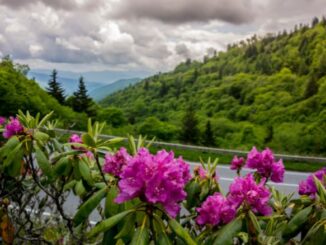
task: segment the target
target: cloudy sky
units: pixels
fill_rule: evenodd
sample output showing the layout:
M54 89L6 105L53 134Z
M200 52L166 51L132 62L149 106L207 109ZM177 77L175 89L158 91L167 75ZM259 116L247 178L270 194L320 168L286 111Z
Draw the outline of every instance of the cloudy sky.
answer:
M17 61L29 64L32 69L41 68L77 71L98 71L102 70L131 71L146 71L150 73L169 70L185 58L200 59L211 49L224 50L227 44L238 41L254 34L262 35L267 32L273 32L290 28L299 23L310 23L313 16L321 16L326 13L326 5L325 0L0 0L0 56L10 54Z

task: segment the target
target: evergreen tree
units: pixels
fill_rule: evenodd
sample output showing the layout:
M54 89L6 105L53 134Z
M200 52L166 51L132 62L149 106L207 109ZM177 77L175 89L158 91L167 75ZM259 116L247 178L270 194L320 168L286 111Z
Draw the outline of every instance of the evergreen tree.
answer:
M48 83L48 86L50 86L46 89L48 93L49 94L55 98L60 104L64 104L65 102L64 90L61 86L59 82L57 80L57 72L55 69L51 72L53 73L49 76L51 77Z
M159 91L159 96L163 97L164 96L168 93L169 88L166 83L165 81L161 81L161 87Z
M199 139L200 132L198 128L198 120L195 113L194 107L191 104L187 109L182 121L182 129L180 137L182 141L186 142L187 143L197 143Z
M319 22L319 19L316 17L314 17L312 21L312 27L316 26Z
M214 134L211 127L211 123L209 119L206 124L204 135L204 141L203 143L207 146L213 146L215 145Z
M92 99L88 96L87 92L88 92L85 85L83 77L80 77L79 82L79 86L77 91L73 93L72 105L73 109L77 112L85 112L90 116L92 116L94 111L91 109L92 103Z

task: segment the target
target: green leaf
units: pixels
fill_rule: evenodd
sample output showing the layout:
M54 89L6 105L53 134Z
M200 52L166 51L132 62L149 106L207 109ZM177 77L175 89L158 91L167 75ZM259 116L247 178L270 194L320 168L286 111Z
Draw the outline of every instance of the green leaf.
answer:
M82 136L82 139L83 143L87 145L88 146L92 147L96 147L96 144L92 137L88 134L86 133L85 132Z
M326 219L321 219L323 220L320 220L313 225L307 233L303 240L302 239L302 244L307 245L322 245L326 244Z
M201 192L199 196L200 201L201 200L204 200L205 198L209 193L210 185L208 181L205 181L203 185L202 186Z
M196 181L192 181L186 186L187 198L187 207L190 208L194 207L198 201L198 195L200 192L200 186Z
M68 174L66 170L68 169L69 163L69 159L68 157L64 157L60 159L56 164L54 168L54 171L57 176L61 176L66 175Z
M107 189L105 188L100 190L94 194L85 202L80 206L76 214L73 219L74 225L74 226L78 226L80 224L85 221L92 211L98 206L102 199L105 195L107 191Z
M249 217L254 227L258 233L261 233L261 228L259 223L254 213L250 210L249 209L248 215L249 213Z
M93 178L92 180L90 169L88 165L82 160L81 159L78 163L79 170L82 177L86 180L88 184L93 185Z
M45 125L45 123L49 120L52 115L53 115L54 111L51 111L51 112L44 116L38 125L38 128L40 128Z
M22 148L18 148L20 149L17 151L12 159L10 166L6 167L6 170L11 177L15 177L19 175L20 175L21 165L22 167L23 152Z
M137 228L134 234L131 242L130 245L147 245L149 244L150 234L149 230L146 226L142 226Z
M78 196L82 196L86 191L84 186L82 182L82 180L79 180L76 184L74 190L75 188L75 191Z
M75 180L73 180L71 181L66 184L65 183L64 190L65 191L70 190L72 188L76 185L77 181Z
M63 157L73 155L78 155L82 153L83 153L83 151L79 151L73 150L71 151L67 151L59 154L54 157L53 156L53 161L55 162L62 158Z
M119 204L116 204L114 201L118 193L118 190L116 186L111 186L111 187L109 190L106 198L105 207L104 213L107 218L114 215L118 213L119 208Z
M103 236L102 244L104 245L109 244L113 244L117 245L119 243L114 243L115 239L114 238L118 231L117 227L115 227L105 232Z
M241 231L243 223L243 218L241 217L239 217L234 220L226 225L219 231L217 236L213 244L216 245L233 245L233 238Z
M319 179L314 175L313 174L315 184L317 188L317 194L318 194L320 198L323 203L326 203L326 190L325 188Z
M15 149L18 144L20 144L20 143L19 139L15 136L11 137L0 149L0 157L3 157L7 155L14 149Z
M311 213L312 209L312 205L308 207L303 209L296 214L288 223L282 233L282 235L283 239L287 240L291 238L296 236L301 230L304 225L307 221L310 213Z
M12 149L7 148L7 150L6 152L7 156L3 163L4 166L6 167L10 166L14 161L15 163L17 159L17 155L20 151L21 152L22 143L20 142ZM14 145L9 146L11 147Z
M164 231L161 231L159 234L159 236L157 242L158 245L172 245L172 243L168 236L167 235Z
M53 177L53 173L52 166L51 166L49 161L47 157L46 156L43 151L38 148L36 148L35 151L37 163L40 168L45 176L46 176L50 179L54 178Z
M99 234L100 233L108 231L110 229L117 224L124 218L131 213L135 211L133 210L129 210L122 212L105 220L104 220L99 223L92 229L87 233L87 237L93 237Z
M174 219L169 219L169 223L168 221L170 227L176 235L180 238L188 245L196 245L195 241L192 238L188 232Z
M49 139L49 135L40 131L36 131L33 136L34 136L35 139L40 141L45 142Z
M134 213L130 215L126 218L126 219L123 225L118 234L113 238L118 239L119 239L129 235L133 233L134 229L135 219L136 218Z

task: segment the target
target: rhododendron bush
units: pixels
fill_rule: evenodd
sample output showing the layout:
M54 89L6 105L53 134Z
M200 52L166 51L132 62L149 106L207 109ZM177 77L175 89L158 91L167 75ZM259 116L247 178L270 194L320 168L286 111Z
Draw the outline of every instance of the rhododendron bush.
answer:
M172 151L161 150L155 153L150 152L149 147L143 138L135 140L130 136L127 147L116 147L122 139L104 139L100 136L104 124L88 122L88 131L80 134L72 134L67 137L57 133L55 121L50 121L51 113L42 119L20 112L16 117L0 118L3 140L0 152L0 237L5 244L189 244L326 244L326 168L319 170L300 183L297 193L289 195L283 194L270 184L283 182L285 169L281 159L277 159L269 148L260 151L253 147L246 157L233 157L230 167L237 175L227 189L222 190L219 183L220 175L216 170L217 160L204 162L193 169L180 157L176 157ZM243 174L242 168L251 169L251 173Z

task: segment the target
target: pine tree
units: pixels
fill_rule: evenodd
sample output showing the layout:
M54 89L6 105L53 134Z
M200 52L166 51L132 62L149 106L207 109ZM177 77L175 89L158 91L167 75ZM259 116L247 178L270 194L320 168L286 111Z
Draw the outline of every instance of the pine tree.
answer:
M55 69L51 72L53 73L49 76L51 77L48 83L49 88L48 86L47 90L48 94L49 94L55 98L60 104L64 104L65 102L64 90L61 86L59 82L57 80L57 72Z
M190 105L187 110L182 121L182 131L180 136L181 140L187 143L197 143L199 139L200 132L198 128L198 120L195 113L194 107L191 105Z
M312 25L311 26L313 27L317 25L319 23L319 19L316 17L314 17L312 21Z
M79 82L79 86L77 91L73 93L72 105L73 109L77 112L85 112L89 115L92 114L91 106L92 104L92 99L88 96L87 92L88 92L85 85L83 77L80 77Z
M203 143L207 146L213 146L215 145L214 134L211 127L211 123L209 119L206 124L204 135L204 141Z

